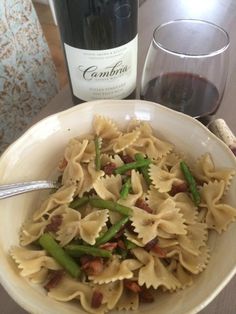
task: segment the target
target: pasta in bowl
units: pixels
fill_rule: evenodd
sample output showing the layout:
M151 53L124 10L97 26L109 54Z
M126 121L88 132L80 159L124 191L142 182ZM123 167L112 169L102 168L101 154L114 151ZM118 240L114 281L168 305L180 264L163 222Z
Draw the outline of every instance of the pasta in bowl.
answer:
M3 285L14 299L28 311L42 313L84 313L101 313L127 310L139 312L155 313L157 308L159 313L195 313L211 300L235 273L236 253L228 251L227 246L234 242L235 230L236 205L235 196L235 158L225 146L197 121L153 103L141 101L98 101L85 104L44 119L23 135L1 158L0 167L2 182L27 180L54 176L59 178L62 187L51 193L33 193L2 202L1 220L2 224L1 251L2 258L1 275ZM15 151L20 158L15 158ZM17 282L17 287L11 283Z

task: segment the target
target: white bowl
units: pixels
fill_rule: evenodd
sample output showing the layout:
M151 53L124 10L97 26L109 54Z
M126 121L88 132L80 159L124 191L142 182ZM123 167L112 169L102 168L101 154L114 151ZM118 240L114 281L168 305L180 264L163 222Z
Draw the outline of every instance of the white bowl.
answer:
M180 149L197 157L206 152L210 152L214 159L216 166L222 166L236 168L236 159L227 147L206 128L197 121L190 117L176 112L154 103L139 100L123 101L113 101L107 100L86 103L46 118L35 125L9 147L0 160L0 183L7 183L50 178L64 150L65 145L71 137L86 133L90 130L94 114L99 114L111 117L122 126L129 120L133 118L148 121L157 132L174 144ZM19 245L19 229L28 214L36 209L38 201L39 193L34 192L0 201L0 275L1 283L13 299L26 310L32 313L45 314L59 314L85 313L78 305L57 302L45 296L44 291L37 286L31 286L22 278L18 274L18 270L9 256L9 248L13 245ZM199 275L194 285L182 291L171 294L163 294L157 297L154 303L141 306L137 313L155 314L158 310L158 314L177 314L196 313L205 307L226 285L236 272L236 250L232 249L235 245L236 233L236 228L233 222L226 232L219 236L213 232L210 239L211 258L206 270ZM236 178L234 178L228 196L228 203L236 207Z

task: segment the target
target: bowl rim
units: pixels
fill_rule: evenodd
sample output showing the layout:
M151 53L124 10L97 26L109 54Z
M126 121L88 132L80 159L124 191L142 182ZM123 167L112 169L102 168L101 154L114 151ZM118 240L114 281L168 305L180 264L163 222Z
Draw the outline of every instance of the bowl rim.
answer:
M52 119L57 116L60 117L83 109L89 106L91 107L96 106L103 106L104 104L114 106L114 103L119 103L124 102L131 105L136 103L140 103L145 104L149 106L153 106L164 112L168 112L172 114L183 118L187 120L204 130L208 135L222 146L229 154L233 162L236 163L234 154L226 144L219 138L214 134L205 126L201 122L194 118L181 112L176 111L172 109L158 103L153 102L139 99L121 100L106 99L104 100L95 100L82 103L69 108L49 115L41 119L27 129L25 131L23 134L7 147L0 157L0 164L8 153L10 151L23 140L27 136L33 132L37 128L46 121Z

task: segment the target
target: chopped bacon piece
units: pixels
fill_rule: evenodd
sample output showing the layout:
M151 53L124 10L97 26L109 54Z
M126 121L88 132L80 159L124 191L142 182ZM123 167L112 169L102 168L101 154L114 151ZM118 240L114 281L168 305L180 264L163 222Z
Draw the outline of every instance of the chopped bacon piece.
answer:
M154 301L154 298L152 294L149 289L148 289L144 286L143 285L140 294L139 292L140 301L144 303L150 303Z
M153 247L155 247L156 246L158 242L158 238L157 237L151 240L147 243L146 244L144 247L145 250L149 251L153 249Z
M122 155L121 157L122 161L126 164L126 163L130 163L135 161L131 156L127 155Z
M173 184L170 193L171 196L175 196L178 193L183 192L187 192L188 190L188 186L186 181L181 181L183 182L178 182Z
M103 298L103 294L99 291L96 291L96 289L93 293L91 301L91 307L94 308L99 308L101 306Z
M51 219L49 224L45 227L45 231L50 232L48 231L53 232L57 232L59 228L62 223L63 218L62 215L53 215Z
M63 159L59 161L58 168L59 171L63 172L65 169L68 163L66 159L64 157Z
M63 276L64 272L63 270L59 270L55 271L52 271L51 274L52 274L51 277L47 283L44 287L47 291L49 291L57 286L60 282Z
M111 163L106 164L103 168L103 172L104 171L106 175L112 175L115 169L117 168L115 163L109 162Z
M99 248L104 249L110 251L112 251L117 247L118 243L116 242L107 242L107 243L100 245Z
M151 250L159 256L157 257L164 258L166 257L166 251L157 244L154 246L153 246Z
M149 213L152 213L153 211L143 199L140 198L136 201L135 206L136 206L144 210Z
M96 257L89 261L88 261L82 265L82 269L84 270L87 275L98 275L102 272L104 268L103 259L98 257Z
M118 240L118 246L123 249L126 250L126 247L123 241L122 240Z
M137 282L135 281L130 280L126 279L124 281L124 286L128 289L135 293L137 293L141 292L142 289L141 288Z
M81 265L83 265L87 263L88 262L89 262L94 259L94 257L90 255L84 255L80 257L80 261Z

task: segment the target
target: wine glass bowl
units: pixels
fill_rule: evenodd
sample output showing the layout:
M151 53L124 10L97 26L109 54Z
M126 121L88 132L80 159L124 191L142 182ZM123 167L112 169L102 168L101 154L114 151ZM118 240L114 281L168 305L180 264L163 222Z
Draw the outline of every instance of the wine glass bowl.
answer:
M207 116L212 115L216 112L221 102L223 96L227 78L228 71L229 51L229 36L225 30L214 24L206 21L189 19L179 19L162 24L155 29L153 34L153 38L148 51L143 71L141 87L141 98L147 100L157 102L170 108L187 114L196 118L203 118Z

